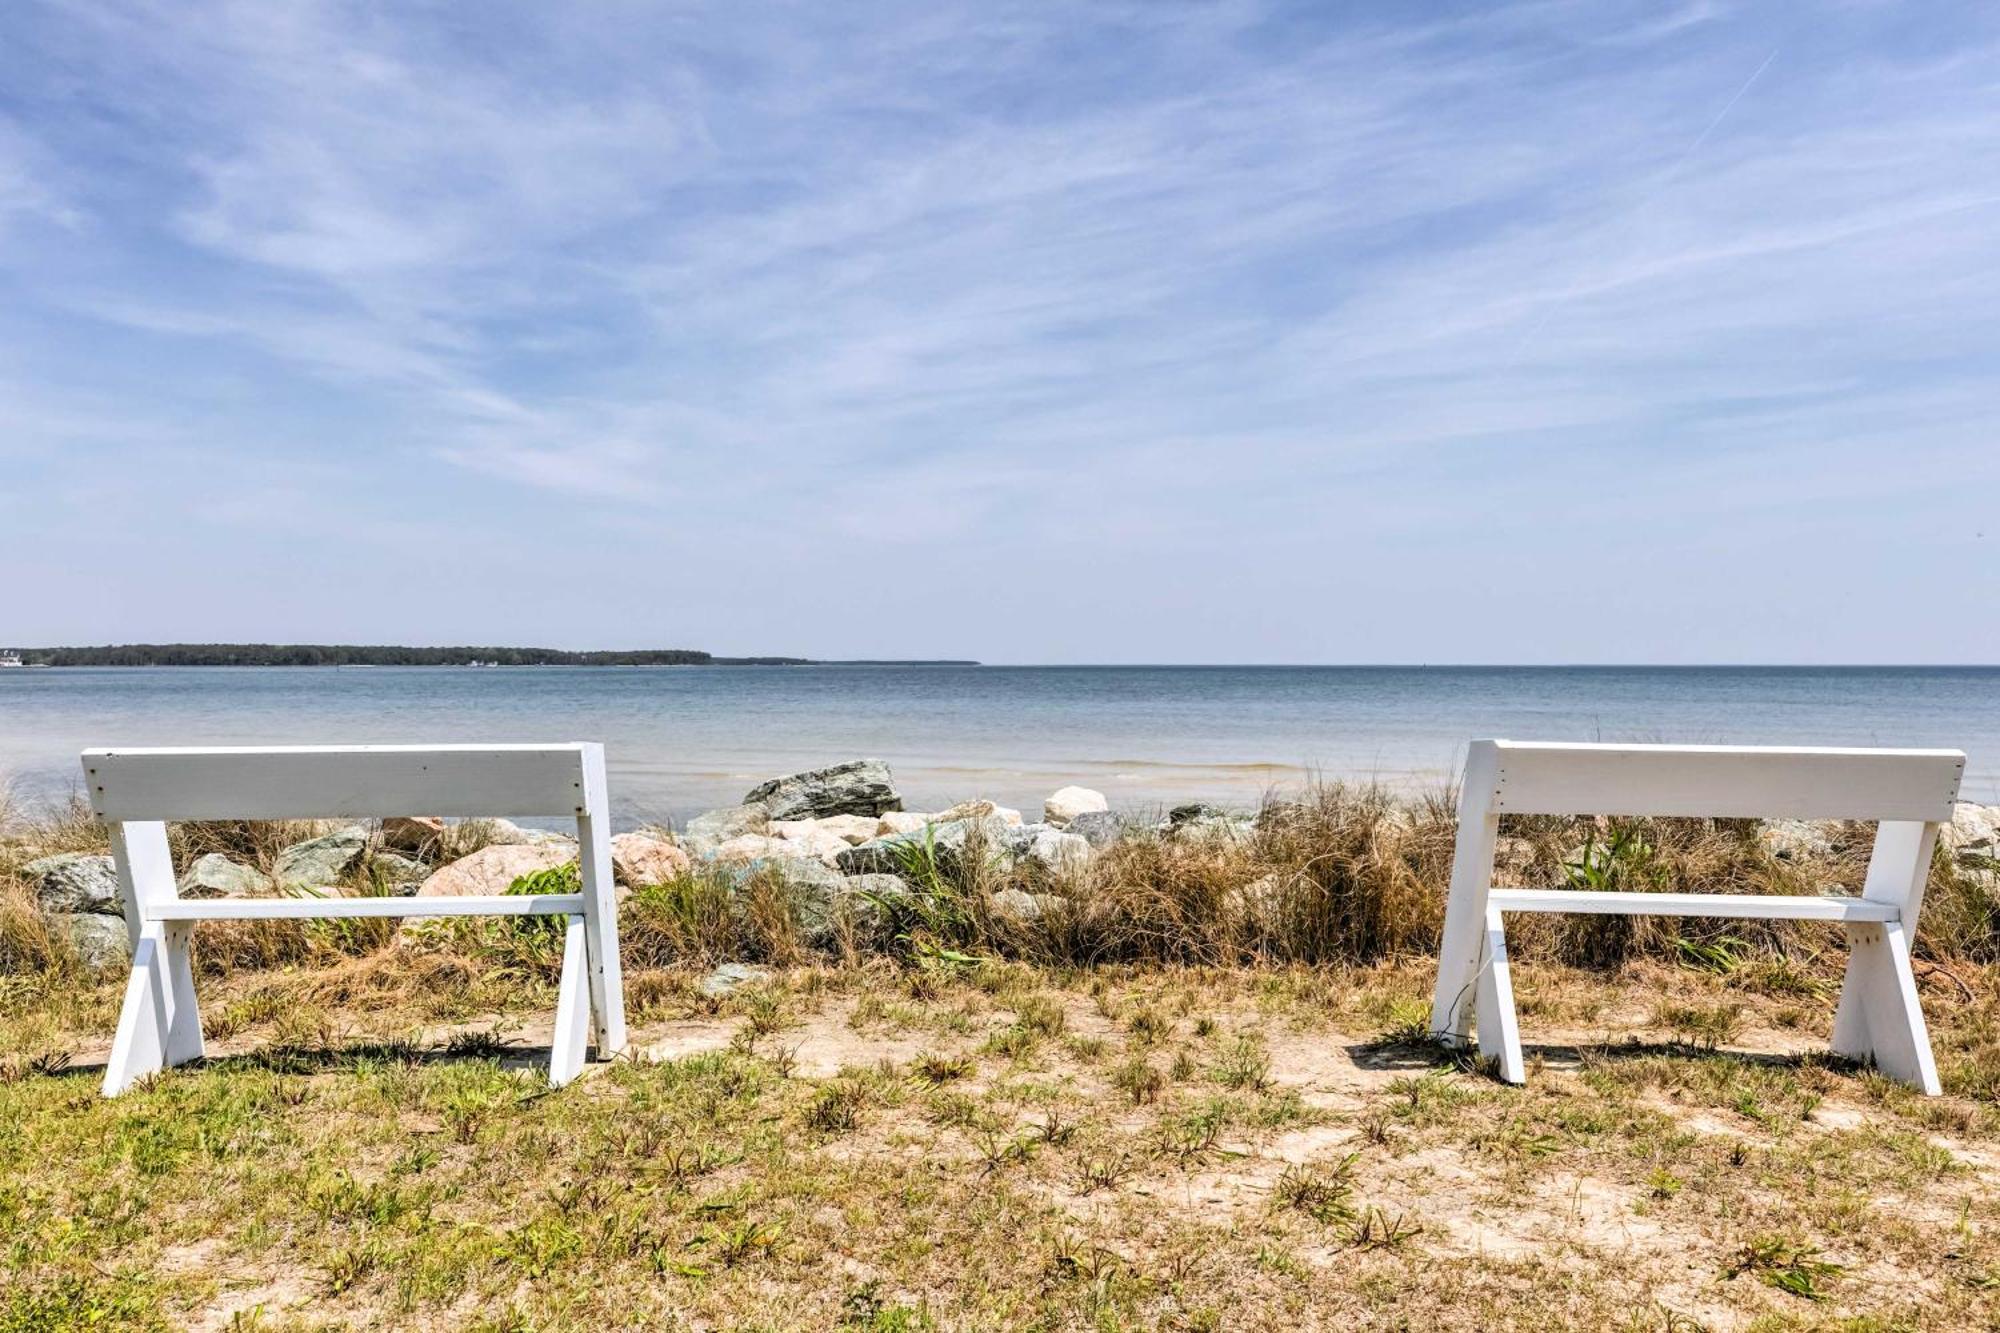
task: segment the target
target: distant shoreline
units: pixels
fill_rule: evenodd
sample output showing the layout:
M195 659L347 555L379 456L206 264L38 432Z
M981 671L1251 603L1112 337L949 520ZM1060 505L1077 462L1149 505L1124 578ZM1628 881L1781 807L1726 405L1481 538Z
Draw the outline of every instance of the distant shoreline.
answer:
M730 657L689 649L572 651L555 649L490 646L419 647L386 645L232 644L132 644L22 649L0 655L0 664L10 668L53 667L245 667L434 666L457 667L585 666L593 667L854 665L859 666L978 666L977 661L954 659L883 659L825 660L780 656Z

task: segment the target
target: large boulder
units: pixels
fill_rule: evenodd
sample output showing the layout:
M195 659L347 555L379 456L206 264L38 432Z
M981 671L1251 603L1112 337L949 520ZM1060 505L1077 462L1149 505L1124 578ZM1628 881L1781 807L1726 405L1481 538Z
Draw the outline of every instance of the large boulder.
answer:
M1941 829L1941 840L1963 865L1981 866L2000 858L2000 806L1986 806L1968 802L1956 803L1952 820Z
M696 857L708 856L723 843L751 834L763 835L769 832L770 812L761 805L748 805L706 812L692 819L679 834L679 843Z
M350 825L320 837L285 848L276 859L273 876L280 890L289 893L327 890L361 863L368 851L369 833L363 825Z
M885 944L899 914L898 905L909 901L912 895L911 887L897 876L882 873L841 877L823 892L801 894L796 902L801 928L808 943L823 950L837 945L844 933L859 945Z
M1043 824L1010 828L1002 838L1007 851L1018 860L1053 873L1067 873L1080 870L1088 863L1092 849L1091 844L1081 836Z
M823 896L832 892L841 885L843 877L837 870L815 858L783 857L767 857L727 864L727 872L733 886L740 889L756 878L779 882L795 892Z
M831 864L830 857L848 848L847 844L826 834L824 841L790 840L763 834L746 834L722 843L711 850L704 859L726 865L743 865L762 860L808 860L823 864Z
M849 845L857 845L878 835L881 818L876 816L862 815L837 815L819 819L773 821L770 826L771 834L788 839L812 839L820 835L832 836Z
M1091 812L1101 812L1108 809L1108 803L1103 793L1077 786L1069 786L1058 790L1047 798L1044 804L1044 822L1061 828L1078 815Z
M611 838L611 850L615 879L620 883L634 887L667 883L685 876L690 871L692 863L688 853L676 846L659 838L640 833L624 833Z
M414 856L434 856L445 841L447 826L442 818L431 816L391 816L381 820L379 833L381 844L388 849Z
M838 854L855 844L813 823L801 822L792 825L793 832L781 838L798 855L810 855L832 866Z
M21 871L34 886L39 907L46 913L78 913L122 916L121 896L114 862L111 856L76 853L62 853L28 862Z
M840 870L847 875L876 874L902 874L909 858L922 854L927 846L942 872L952 873L963 867L966 859L977 847L985 855L1005 852L1008 826L998 815L976 820L970 819L925 826L921 831L878 838L840 852L835 859Z
M51 931L66 939L86 970L93 973L102 973L125 969L130 963L130 939L126 923L122 917L92 912L52 913L47 918Z
M238 863L223 853L213 852L198 858L179 879L178 888L182 896L192 898L245 897L268 893L273 885L271 879L255 868Z
M989 900L989 907L994 917L1002 921L1020 924L1033 923L1048 913L1059 909L1065 905L1065 900L1058 896L1047 894L1032 894L1017 888L1009 888L993 894Z
M391 896L407 897L414 896L431 869L422 862L396 853L378 851L370 859L368 865L369 876L380 889Z
M567 864L575 859L573 850L556 845L500 844L487 847L442 867L430 874L417 890L415 896L442 897L495 896L504 894L517 878Z
M991 800L978 799L959 803L931 817L936 822L947 822L963 819L981 819L996 815L1008 824L1018 826L1024 822L1020 811L999 805Z
M1799 819L1777 819L1763 822L1759 827L1757 835L1760 842L1774 858L1787 861L1822 860L1833 856L1840 827L1838 821L1815 821Z
M1118 841L1125 831L1125 820L1121 815L1107 810L1084 812L1071 819L1065 827L1064 832L1083 838L1093 849L1102 849Z
M763 805L773 820L793 820L845 814L876 815L900 809L902 803L886 764L877 759L861 759L825 768L789 775L769 781L745 794L744 805Z

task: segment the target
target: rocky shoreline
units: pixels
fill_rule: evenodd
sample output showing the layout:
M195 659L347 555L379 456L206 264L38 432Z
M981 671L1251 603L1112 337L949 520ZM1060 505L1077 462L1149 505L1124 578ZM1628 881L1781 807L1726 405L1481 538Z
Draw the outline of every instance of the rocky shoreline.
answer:
M964 870L969 856L1006 874L985 905L996 919L1031 922L1059 904L1102 852L1128 837L1247 841L1287 807L1274 802L1251 814L1200 804L1176 806L1161 819L1112 810L1102 792L1069 785L1050 793L1032 821L1022 811L975 798L936 812L907 811L886 763L861 759L772 779L748 791L738 805L695 816L679 831L653 827L612 838L613 871L621 900L632 890L704 875L740 888L758 879L790 890L807 942L824 947L843 929L877 930L899 903ZM276 852L266 869L215 851L194 857L179 873L179 892L189 897L380 893L405 896L472 896L524 891L530 878L574 864L579 854L575 838L498 819L458 822L414 815L322 828ZM115 867L105 853L64 852L30 859L20 867L53 934L63 935L93 971L122 966L129 956ZM2000 868L2000 807L1961 803L1942 840L1947 854L1962 866ZM1832 857L1850 831L1839 822L1780 820L1761 824L1756 837L1777 861L1809 862Z

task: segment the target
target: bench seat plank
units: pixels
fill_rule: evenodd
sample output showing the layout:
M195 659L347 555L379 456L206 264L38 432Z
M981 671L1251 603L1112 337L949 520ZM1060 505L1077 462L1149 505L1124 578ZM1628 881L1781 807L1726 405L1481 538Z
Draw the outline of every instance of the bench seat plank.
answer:
M579 915L584 909L582 894L441 897L325 897L178 899L143 904L144 919L160 922L226 920L481 916L524 916Z
M1543 890L1492 889L1488 902L1503 912L1615 914L1621 915L1814 920L1844 922L1892 922L1901 918L1900 904L1841 896L1817 896L1603 892L1559 889Z

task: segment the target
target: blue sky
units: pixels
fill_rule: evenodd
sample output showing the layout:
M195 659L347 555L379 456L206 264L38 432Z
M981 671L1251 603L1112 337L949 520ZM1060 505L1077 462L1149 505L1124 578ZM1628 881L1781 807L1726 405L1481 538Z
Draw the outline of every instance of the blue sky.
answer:
M1517 6L1190 4L411 5L30 3L0 15L0 639L24 644L151 640L474 642L1029 661L2000 661L2000 27L1983 6L1536 3Z

